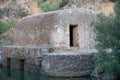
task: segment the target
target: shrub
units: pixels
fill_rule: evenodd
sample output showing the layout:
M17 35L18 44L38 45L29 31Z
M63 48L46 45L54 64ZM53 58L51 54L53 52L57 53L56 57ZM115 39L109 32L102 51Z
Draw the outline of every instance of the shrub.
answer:
M115 2L116 2L116 0L110 0L108 1Z
M68 0L60 0L56 2L52 2L45 0L38 2L38 6L44 11L46 12L55 10L59 9L65 5L70 1Z
M0 21L0 34L4 33L6 31L10 28L9 24L3 21Z
M0 23L0 34L4 33L5 32L11 28L16 26L17 20L18 19L14 19L10 20L7 22L1 20Z
M42 7L42 10L46 11L44 12L52 11L58 9L59 5L59 2L53 3L52 3L48 1L44 2L45 1L41 2L38 2L38 5L41 9Z
M120 33L119 35L120 29L120 6L119 8L120 4L120 0L118 0L116 4L115 9L116 14L115 16L111 15L107 17L103 15L99 15L98 18L99 16L99 21L96 23L94 28L95 30L96 35L96 39L95 39L97 44L96 47L98 51L98 55L97 53L96 57L97 60L96 65L98 73L102 74L104 76L111 76L111 75L115 77L116 79L114 80L120 80L119 75L120 77ZM112 50L109 52L107 51Z
M0 7L0 16L2 13L2 9Z
M116 2L116 0L102 0L102 2L110 2L108 1L112 2Z
M60 3L59 7L63 7L70 2L68 1L70 0L62 0Z
M19 21L15 18L9 21L8 22L8 23L11 29L12 26L13 28L17 25L15 24Z
M28 14L25 10L21 10L19 15L21 18L27 16Z
M41 1L46 2L48 0L43 0Z

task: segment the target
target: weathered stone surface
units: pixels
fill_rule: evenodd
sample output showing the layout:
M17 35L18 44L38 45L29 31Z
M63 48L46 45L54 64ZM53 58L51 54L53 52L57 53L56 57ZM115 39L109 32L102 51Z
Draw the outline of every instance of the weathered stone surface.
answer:
M92 26L92 23L97 20L97 13L98 12L87 9L81 8L79 9L74 9L62 10L50 12L42 13L30 16L28 16L24 18L17 23L15 37L14 41L14 45L29 46L27 45L38 46L48 46L57 47L61 47L67 49L65 48L70 48L70 25L78 27L77 28L75 32L78 32L75 34L77 37L77 46L79 49L80 50L87 50L94 49L94 43L95 45L94 38L94 34Z
M94 62L93 54L88 53L84 52L85 53L81 52L83 53L79 52L67 52L63 53L48 53L41 55L43 56L42 65L41 63L42 69L42 74L49 76L64 77L72 77L83 76L90 75L90 74L94 68L93 66Z
M68 77L82 76L89 75L93 69L94 59L92 54L89 53L91 52L69 52L55 53L51 53L51 47L42 47L26 46L5 46L4 48L3 46L2 53L3 57L2 64L3 66L7 66L7 60L9 57L10 61L10 67L16 69L20 69L21 66L20 63L21 60L24 60L24 70L27 71L34 73L40 74L41 73L45 75L51 76ZM42 66L42 70L41 72L41 68Z
M2 62L3 65L7 66L8 63L10 63L8 66L10 65L13 68L19 69L23 67L27 71L34 73L36 73L40 71L40 67L42 66L43 72L43 74L51 76L59 76L63 77L78 76L82 76L89 75L91 72L93 68L93 64L94 62L93 57L90 53L91 50L94 50L94 43L95 45L94 37L95 35L93 31L92 23L97 20L97 12L91 10L80 8L82 9L73 9L56 11L44 13L36 14L37 15L28 16L19 21L17 24L15 32L15 37L14 42L13 40L15 46L5 46L1 49L4 58ZM75 51L83 51L81 52L71 52L63 53L63 51ZM55 53L51 53L53 52L57 52ZM57 53L58 52L62 52L61 53ZM42 61L42 57L43 57L43 61ZM41 60L42 62L42 64L41 65Z
M51 50L50 52L51 47L42 47L38 46L40 47L32 46L4 46L3 48L2 46L2 51L3 59L2 64L3 66L7 66L7 59L10 58L10 64L11 68L14 68L19 69L20 67L20 60L24 60L24 68L27 72L28 71L35 73L38 71L36 71L37 69L35 68L40 67L41 55L42 53L51 52Z
M15 28L10 28L8 31L0 35L0 46L3 45L12 45L14 41L13 39L14 39Z

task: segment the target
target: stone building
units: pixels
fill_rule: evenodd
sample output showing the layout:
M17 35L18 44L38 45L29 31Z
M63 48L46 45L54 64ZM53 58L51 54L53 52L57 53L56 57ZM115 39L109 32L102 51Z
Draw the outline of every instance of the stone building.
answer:
M42 74L50 76L71 77L78 76L82 76L89 75L93 69L94 60L93 56L90 51L94 49L95 42L94 39L95 36L92 23L96 21L97 19L97 12L95 11L90 10L82 8L78 9L74 9L62 10L50 12L42 13L29 16L26 17L22 19L17 23L14 38L14 46L5 46L2 48L3 56L4 57L2 63L4 66L11 67L22 70L24 70L36 73L41 73L41 68L42 70ZM73 48L73 50L69 49ZM76 50L75 51L75 52L72 51Z
M15 39L14 40L14 45L25 46L27 45L32 46L48 46L56 48L65 48L69 49L70 47L74 47L78 49L79 50L89 50L94 49L94 43L95 45L94 38L94 33L92 28L92 23L97 20L97 15L96 17L97 12L90 10L82 8L78 9L74 9L62 10L50 12L37 14L36 15L28 16L19 21L16 27Z

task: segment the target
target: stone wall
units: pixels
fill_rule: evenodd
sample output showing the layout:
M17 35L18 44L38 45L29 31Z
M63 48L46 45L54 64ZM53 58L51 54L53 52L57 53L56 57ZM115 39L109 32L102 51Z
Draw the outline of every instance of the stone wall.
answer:
M24 70L27 71L34 73L37 73L37 67L41 68L40 67L41 63L40 63L42 58L41 54L44 53L48 52L47 53L51 52L49 53L53 52L53 49L50 47L42 47L38 46L40 47L30 46L6 46L1 48L3 57L2 64L4 67L7 67L9 63L8 64L8 59L10 59L10 67L16 69L20 69L21 65L20 66L20 61L21 61L23 60Z
M64 77L74 77L83 76L90 75L93 69L94 69L93 64L94 66L94 59L93 54L92 54L85 52L66 52L62 53L54 53L48 54L50 53L43 54L42 66L42 74L49 76Z
M0 50L2 50L2 54L3 58L1 63L4 67L16 69L28 71L28 72L40 74L48 76L65 77L74 77L90 75L92 71L94 68L94 58L92 52L77 52L73 51L61 52L58 53L54 52L54 48L50 47L46 47L24 46L5 46Z
M25 45L30 46L28 45L37 46L50 46L50 39L51 35L50 32L52 29L51 25L52 26L55 24L52 24L56 21L55 16L56 18L56 13L55 15L54 13L49 15L45 14L43 15L39 14L41 15L32 16L28 16L28 17L21 20L17 25L15 39L15 43L14 41L15 45L27 46Z
M37 15L28 16L20 20L17 24L15 32L14 45L15 46L3 46L1 50L3 54L3 58L4 60L2 62L3 66L11 67L13 68L20 69L24 68L24 70L34 73L39 73L40 69L41 65L42 67L43 72L42 74L53 76L66 76L64 77L73 76L80 76L89 75L93 69L93 64L94 62L93 57L90 53L90 51L94 49L95 42L94 39L95 35L93 31L93 27L92 23L97 20L97 12L90 10L81 8L79 9L74 9L62 10L44 13L36 14ZM77 51L81 51L79 52L73 52L62 53L68 51L74 51L73 48L77 48ZM51 53L53 52L61 52L59 53ZM42 59L42 65L41 63L41 58Z
M16 69L28 71L28 72L40 74L49 76L64 77L74 77L90 75L92 71L94 68L94 60L95 62L92 52L82 52L70 51L58 53L54 52L54 48L52 47L44 47L24 46L5 46L1 49L3 58L1 63L3 67L11 68Z
M36 15L28 16L24 18L17 23L15 37L14 41L14 45L29 46L27 45L38 46L50 46L55 47L70 48L70 25L76 25L78 28L78 35L77 33L78 39L78 46L79 50L87 50L94 49L94 43L95 45L94 38L94 34L93 30L92 23L97 20L97 12L90 10L81 8L79 9L74 9L62 10L50 12L37 14Z

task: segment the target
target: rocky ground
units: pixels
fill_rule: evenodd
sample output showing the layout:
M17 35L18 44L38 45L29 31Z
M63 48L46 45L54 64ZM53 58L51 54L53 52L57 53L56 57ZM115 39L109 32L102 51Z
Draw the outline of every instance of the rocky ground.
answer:
M107 1L103 0L105 1L101 0L74 0L74 1L67 4L64 8L64 9L71 8L86 8L98 11L104 13L106 15L110 15L108 14L113 13L113 9L114 3L106 0Z
M38 0L3 0L1 1L0 2L1 13L0 18L3 19L10 19L14 17L15 18L21 18L22 17L22 13L24 12L28 15L29 15L41 12L42 11L38 6L37 4Z
M14 18L12 17L21 18L21 16L22 12L26 12L28 16L29 15L42 12L44 11L38 7L38 2L43 0L0 0L0 8L2 11L0 17L1 19L5 18L4 19ZM113 9L112 9L114 5L114 3L106 0L69 0L69 3L62 8L61 9L76 8L82 8L80 7L85 8L87 8L98 11L102 12L107 15L112 12L113 14ZM53 2L59 1L60 0L47 0Z

